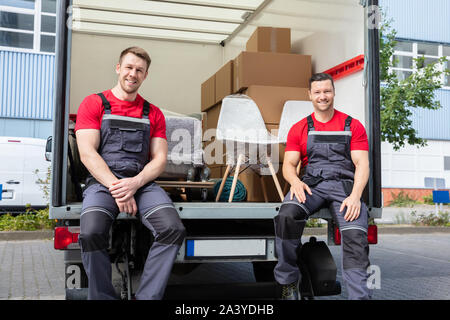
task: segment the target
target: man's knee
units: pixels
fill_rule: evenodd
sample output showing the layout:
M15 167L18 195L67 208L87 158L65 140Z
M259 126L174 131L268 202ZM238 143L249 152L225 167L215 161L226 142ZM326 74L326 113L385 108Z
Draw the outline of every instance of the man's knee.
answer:
M277 236L283 239L288 239L297 238L302 235L303 230L307 220L308 216L303 208L295 204L283 204L280 209L279 213L274 219L275 227L275 231Z
M186 230L175 208L171 207L164 207L158 210L157 210L150 216L145 219L150 223L156 234L156 238L155 239L158 243L167 244L181 245L186 235Z
M368 258L369 252L369 248L367 236L367 233L361 230L357 229L349 229L341 232L342 237L343 263L343 268L347 269L357 268L366 270L370 263Z
M105 210L103 209L96 210L95 208L87 208L82 214L80 220L80 230L79 241L81 248L83 252L94 251L100 250L107 249L109 244L109 232L113 219L106 213L100 210Z

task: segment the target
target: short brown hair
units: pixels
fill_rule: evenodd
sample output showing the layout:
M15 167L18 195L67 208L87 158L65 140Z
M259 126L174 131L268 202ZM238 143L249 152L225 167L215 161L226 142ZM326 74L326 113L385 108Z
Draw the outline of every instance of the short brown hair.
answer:
M332 84L334 90L334 82L332 76L326 73L315 73L317 74L313 74L311 78L309 80L309 88L311 91L311 86L312 82L319 81L323 81L330 80Z
M151 63L151 59L148 53L143 49L142 48L133 46L133 47L126 48L126 49L121 52L119 60L119 64L121 64L123 58L126 54L131 53L146 61L147 65L147 69L146 70L147 72Z

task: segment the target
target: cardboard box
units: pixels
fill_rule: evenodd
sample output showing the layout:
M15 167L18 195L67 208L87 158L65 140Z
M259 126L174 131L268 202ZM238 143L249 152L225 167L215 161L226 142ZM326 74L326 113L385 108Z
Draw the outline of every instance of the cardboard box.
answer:
M215 87L215 102L217 103L221 101L224 97L228 95L233 94L233 61L231 60L223 66L216 74Z
M209 79L202 83L201 88L201 111L205 111L209 108L215 104L215 73L214 75L209 78Z
M206 111L206 127L205 125L206 130L210 129L217 128L217 125L220 113L221 105L221 103L218 103L213 106Z
M278 125L283 109L285 102L289 100L300 100L309 101L308 88L285 87L263 86L249 86L243 93L247 95L255 101L259 109L265 124L269 124ZM204 119L204 132L208 129L217 128L217 125L220 113L221 103L218 103L208 109L205 114Z
M210 178L215 179L223 178L224 173L225 171L225 167L221 166L209 166L210 172Z
M305 55L278 53L256 52L242 52L233 62L233 79L234 93L253 85L296 87L308 88L310 78L312 73L311 64L311 55Z
M253 99L257 105L261 113L263 119L266 124L278 124L280 120L284 105L287 100L300 100L309 101L308 88L289 87L267 86L251 85L243 93L247 95Z
M246 47L246 51L253 52L266 52L287 53L291 53L291 30L288 28L259 27L258 27L247 42Z
M240 174L238 178L244 185L247 191L247 202L265 202L262 184L261 177L255 172L249 168ZM281 202L280 198L273 179L271 175L262 176L263 181L264 181L269 202ZM282 175L282 169L281 171L282 164L279 164L279 169L277 173L277 177L280 184L281 189L283 190L285 183L285 181Z

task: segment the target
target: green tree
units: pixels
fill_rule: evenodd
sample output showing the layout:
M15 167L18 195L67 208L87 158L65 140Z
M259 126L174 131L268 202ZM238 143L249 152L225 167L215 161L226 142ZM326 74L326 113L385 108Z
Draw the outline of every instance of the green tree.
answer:
M440 101L435 99L435 91L442 87L441 78L442 74L450 75L449 69L443 70L438 67L442 65L446 62L445 56L433 63L425 65L425 60L423 56L413 60L413 64L415 71L408 77L403 80L398 79L395 73L390 70L399 61L393 57L394 49L397 43L396 39L396 32L391 26L392 20L387 20L383 14L383 21L380 27L380 77L382 82L384 82L380 89L381 117L381 135L382 141L386 141L392 144L394 150L398 150L406 144L421 146L426 146L426 140L417 136L417 132L412 126L412 121L411 117L413 108L421 108L433 110L441 108Z

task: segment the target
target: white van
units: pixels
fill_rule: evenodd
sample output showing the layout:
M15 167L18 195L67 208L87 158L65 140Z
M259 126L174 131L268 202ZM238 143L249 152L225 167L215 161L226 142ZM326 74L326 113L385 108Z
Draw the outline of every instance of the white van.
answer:
M46 160L45 155L46 139L14 137L0 137L0 181L1 189L0 212L6 212L23 211L28 203L34 209L38 209L46 207L48 203L43 187L46 185L48 169L51 163Z

